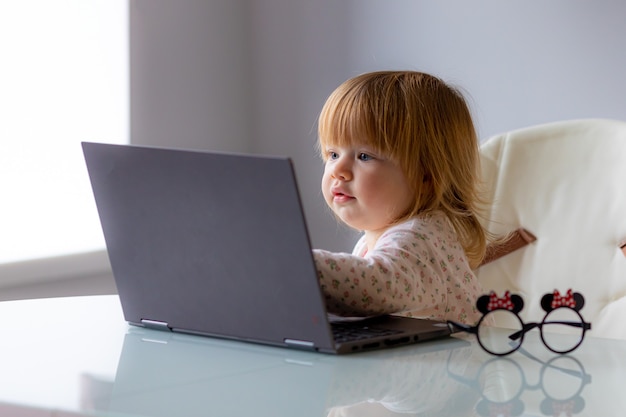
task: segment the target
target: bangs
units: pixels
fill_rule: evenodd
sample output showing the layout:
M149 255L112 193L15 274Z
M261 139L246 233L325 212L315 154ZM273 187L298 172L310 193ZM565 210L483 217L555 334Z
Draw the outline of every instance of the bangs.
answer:
M370 147L378 152L388 153L386 149L382 148L376 120L370 104L356 88L350 89L348 85L346 88L339 88L328 98L321 111L318 123L318 141L319 151L322 159L326 159L325 149L335 147L349 147L356 144Z

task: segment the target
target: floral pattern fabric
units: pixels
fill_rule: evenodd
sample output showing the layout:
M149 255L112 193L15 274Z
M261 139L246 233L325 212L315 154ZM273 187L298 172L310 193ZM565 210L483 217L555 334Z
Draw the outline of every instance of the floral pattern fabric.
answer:
M382 234L372 251L367 251L365 240L361 238L355 246L352 254L331 252L315 249L314 255L321 287L326 299L327 308L330 313L342 316L364 316L384 314L395 314L404 316L450 320L473 324L481 317L474 304L482 292L480 286L470 266L452 225L443 213L433 213L416 217L390 228Z

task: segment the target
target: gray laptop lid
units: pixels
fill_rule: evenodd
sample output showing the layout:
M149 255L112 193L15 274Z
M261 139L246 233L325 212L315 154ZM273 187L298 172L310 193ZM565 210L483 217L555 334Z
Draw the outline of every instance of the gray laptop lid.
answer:
M83 149L100 217L112 269L126 320L135 324L167 326L174 330L280 345L290 340L312 342L322 350L332 350L332 340L317 279L307 232L291 162L288 158L263 157L92 143L83 143Z

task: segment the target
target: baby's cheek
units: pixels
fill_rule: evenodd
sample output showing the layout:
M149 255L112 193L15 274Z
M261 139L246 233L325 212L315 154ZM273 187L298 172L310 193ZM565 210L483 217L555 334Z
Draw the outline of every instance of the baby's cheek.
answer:
M322 194L324 199L327 204L330 204L331 199L330 198L331 196L330 187L326 182L325 180L322 180L321 187Z

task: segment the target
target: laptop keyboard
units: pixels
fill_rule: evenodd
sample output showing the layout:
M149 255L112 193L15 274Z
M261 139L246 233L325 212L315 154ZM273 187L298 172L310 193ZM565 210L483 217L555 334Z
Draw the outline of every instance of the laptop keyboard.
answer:
M335 323L331 325L335 342L345 342L359 340L370 339L376 337L383 337L401 333L403 332L399 330L377 328L373 328L366 326L356 326L353 324L339 324Z

